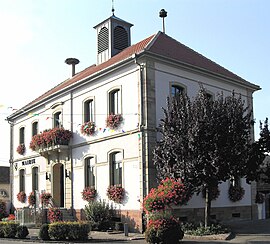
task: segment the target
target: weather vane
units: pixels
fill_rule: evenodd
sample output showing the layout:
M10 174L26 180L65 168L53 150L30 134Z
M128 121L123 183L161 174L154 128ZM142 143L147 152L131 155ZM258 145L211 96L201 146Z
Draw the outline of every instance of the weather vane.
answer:
M112 0L112 15L114 15L114 10L115 12L114 5L114 0Z

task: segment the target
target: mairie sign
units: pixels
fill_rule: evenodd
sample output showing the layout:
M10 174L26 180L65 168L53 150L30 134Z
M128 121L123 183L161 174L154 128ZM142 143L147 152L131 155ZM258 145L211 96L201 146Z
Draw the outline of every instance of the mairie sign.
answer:
M22 161L22 166L31 165L31 164L35 164L35 159L30 159L28 160Z

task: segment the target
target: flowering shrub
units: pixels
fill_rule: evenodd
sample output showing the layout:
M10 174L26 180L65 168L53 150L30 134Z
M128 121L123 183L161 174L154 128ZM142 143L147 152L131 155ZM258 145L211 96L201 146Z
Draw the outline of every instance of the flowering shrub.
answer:
M148 223L147 228L145 232L145 238L147 243L162 243L166 244L177 243L183 238L184 234L184 233L181 228L180 222L176 219L166 212L157 212L153 215L152 215Z
M23 191L22 191L18 193L17 196L17 200L21 202L21 203L25 203L26 199L26 193Z
M209 188L209 200L215 200L219 197L220 193L220 191L218 187L219 186L217 186ZM207 189L203 188L202 193L203 198L207 197L206 196L206 190Z
M117 203L122 203L124 199L125 193L125 192L124 188L120 185L112 185L114 186L109 186L107 189L107 195L109 199Z
M18 154L23 155L24 154L26 149L24 144L20 144L17 148L17 150L16 150Z
M96 127L94 122L90 121L89 122L85 122L81 127L81 132L83 135L87 135L89 136L94 134L95 132L95 127Z
M256 197L255 203L261 204L265 201L265 197L263 193L257 192Z
M6 222L7 221L14 221L15 219L15 215L14 214L10 214L7 216L6 214L7 217L6 218L2 218L2 221ZM1 221L1 217L0 219Z
M123 121L123 118L121 114L119 114L113 115L115 114L111 114L107 117L106 122L106 126L111 129L115 129L119 127Z
M94 200L96 197L96 191L94 187L85 187L83 190L82 195L82 199L89 202Z
M7 216L6 207L6 202L5 202L1 200L0 201L0 221Z
M245 193L245 190L240 186L236 186L230 185L229 190L229 199L234 202L239 201L242 199Z
M179 205L183 205L187 203L189 200L191 196L191 192L185 186L181 181L169 178L164 179L166 180L162 180L158 188L152 188L149 193L144 199L143 204L144 210L148 213L150 212L164 210L166 206L168 206L171 204Z
M51 223L55 222L59 222L63 220L63 216L62 213L59 208L49 208L48 211L48 219L50 222Z
M34 192L31 192L29 196L28 197L28 202L30 206L34 206L36 202L36 197Z
M41 148L46 148L55 145L68 145L69 142L72 137L72 132L63 128L54 128L52 129L46 130L39 134L33 136L29 147L34 151L35 151Z
M43 192L40 196L41 204L45 206L48 206L49 203L51 198L52 198L51 194L49 193L44 192L44 194Z

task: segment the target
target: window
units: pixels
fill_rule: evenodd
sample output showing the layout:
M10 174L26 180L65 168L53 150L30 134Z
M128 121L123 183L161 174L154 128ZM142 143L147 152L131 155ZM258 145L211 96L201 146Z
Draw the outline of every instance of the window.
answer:
M120 89L116 89L112 91L109 94L109 114L119 114L121 113L120 104L121 106L120 101Z
M56 128L60 128L61 126L61 112L56 112L53 117L53 124L54 122L53 127Z
M88 122L90 121L94 122L94 103L93 99L90 99L84 102L84 122Z
M32 136L39 134L38 133L38 122L33 122L32 125Z
M95 187L95 175L94 168L95 170L94 164L95 166L95 161L94 157L88 157L86 158L85 159L85 187Z
M23 191L25 191L25 170L23 169L22 168L19 172L19 188L20 192Z
M175 96L179 95L184 92L184 88L178 85L172 85L171 88L171 96Z
M117 153L112 153L110 156L111 177L110 182L111 185L116 185L121 184L122 186L122 154L119 152L115 152Z
M19 144L24 144L25 142L25 127L21 127L19 131Z
M32 191L38 190L38 167L33 167L32 170Z

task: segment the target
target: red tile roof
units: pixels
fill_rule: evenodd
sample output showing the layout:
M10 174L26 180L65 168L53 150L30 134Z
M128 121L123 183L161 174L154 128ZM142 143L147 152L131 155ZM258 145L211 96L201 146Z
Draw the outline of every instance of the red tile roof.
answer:
M172 59L183 64L190 65L218 75L225 76L225 77L247 85L252 86L254 90L260 89L259 86L252 84L221 66L212 61L179 42L165 34L159 31L158 33L147 38L127 48L107 61L98 65L93 65L78 73L70 79L68 79L56 86L33 101L24 107L25 108L39 102L48 97L70 86L75 84L79 81L87 77L97 73L116 64L129 58L135 54L142 54L146 51L147 53L151 53L155 54Z

